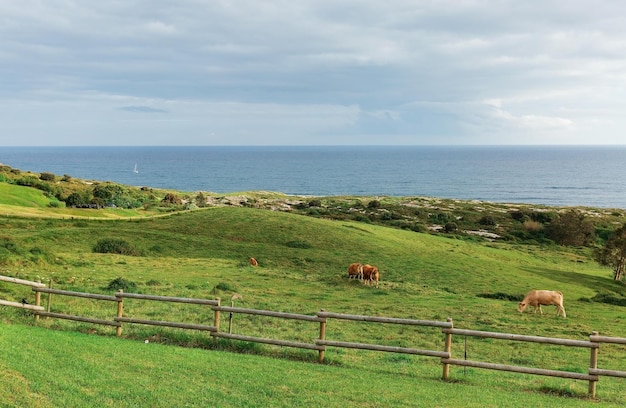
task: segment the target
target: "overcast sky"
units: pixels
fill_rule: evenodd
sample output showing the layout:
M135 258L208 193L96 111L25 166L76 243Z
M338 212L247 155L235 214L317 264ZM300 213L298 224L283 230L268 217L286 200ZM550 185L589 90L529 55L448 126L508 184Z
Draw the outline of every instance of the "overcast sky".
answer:
M393 145L586 144L626 144L626 3L621 0L576 1L462 0L180 0L172 1L150 0L0 0L0 146L53 145Z

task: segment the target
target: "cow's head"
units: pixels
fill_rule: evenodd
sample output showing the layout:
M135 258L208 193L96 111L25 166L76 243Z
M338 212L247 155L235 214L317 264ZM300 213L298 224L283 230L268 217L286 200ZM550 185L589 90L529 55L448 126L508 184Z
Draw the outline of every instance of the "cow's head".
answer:
M527 303L526 303L522 301L521 303L520 301L517 308L518 312L523 312L527 306Z

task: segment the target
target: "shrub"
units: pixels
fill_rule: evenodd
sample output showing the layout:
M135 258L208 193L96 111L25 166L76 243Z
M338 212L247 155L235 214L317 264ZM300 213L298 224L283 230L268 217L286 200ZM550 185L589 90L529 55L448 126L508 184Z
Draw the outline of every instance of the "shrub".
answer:
M367 206L370 209L376 209L380 208L381 205L379 201L377 200L373 200L369 202Z
M53 173L48 172L45 172L41 173L39 179L45 181L55 181L56 177Z
M521 222L528 218L528 216L524 214L524 212L517 210L510 212L510 214L511 218L517 221Z
M65 200L66 206L69 207L76 207L83 206L89 203L90 199L90 198L89 194L84 192L82 193L76 192L72 192Z
M297 241L290 241L286 243L286 247L287 246L291 248L295 248L308 249L312 247L310 244L304 241L300 241L296 240Z
M452 222L447 222L449 223L446 223L443 229L445 232L449 233L454 232L458 230L458 226L456 223Z
M599 293L594 296L590 299L595 302L609 304L619 306L626 306L626 297L621 296L619 297L615 295L607 293Z
M536 221L530 220L528 220L523 223L523 227L525 231L530 232L537 232L543 229L543 224L540 223Z
M499 292L495 292L497 293L482 293L477 295L478 297L491 299L506 300L510 301L519 302L523 300L525 296L522 294L515 295Z
M496 226L497 223L493 216L488 215L484 215L479 221L479 224L485 226Z
M547 230L548 236L560 245L580 246L589 244L595 240L595 231L592 223L586 220L584 214L575 210L571 210L566 213L560 215L548 225Z
M111 253L124 255L137 256L138 252L131 244L126 241L122 239L109 238L105 238L99 240L94 247L93 251L97 253Z
M171 193L169 193L160 201L164 204L178 205L182 204L182 199L177 196L178 195Z
M136 283L133 282L125 279L121 277L119 277L109 282L109 283L107 287L108 290L112 290L117 291L121 289L121 290L126 291L134 291L136 288Z
M159 286L162 284L158 281L153 279L146 282L147 287L148 286Z
M223 282L219 282L213 289L213 291L214 293L218 291L218 290L223 291L229 291L233 292L237 290L232 286L229 284Z
M318 199L314 199L310 201L309 200L308 206L311 207L321 207L322 205L321 201Z

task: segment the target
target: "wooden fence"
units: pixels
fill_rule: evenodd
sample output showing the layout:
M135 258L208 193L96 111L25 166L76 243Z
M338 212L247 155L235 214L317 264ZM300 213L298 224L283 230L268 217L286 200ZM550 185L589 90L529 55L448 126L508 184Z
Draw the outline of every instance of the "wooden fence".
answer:
M219 298L214 300L174 297L118 292L113 296L70 291L48 288L43 283L26 281L0 275L0 281L30 286L35 293L35 305L0 300L0 305L29 309L34 312L36 321L42 316L116 327L116 335L121 337L123 324L138 324L197 330L209 332L212 337L314 350L318 352L319 362L323 362L326 347L335 347L417 355L440 358L443 368L443 379L448 380L451 365L589 381L588 393L594 399L596 395L596 386L600 376L626 378L626 371L597 368L599 348L602 343L613 344L626 344L626 338L600 336L598 332L593 332L587 341L461 329L454 328L452 318L445 322L439 321L419 320L334 313L320 310L315 316L246 308L222 306ZM507 341L538 343L569 347L586 348L590 350L588 373L553 370L452 358L452 335L470 337L489 338ZM443 350L428 350L409 347L397 347L385 345L327 340L326 326L328 319L346 320L360 322L379 323L439 328L444 336ZM250 336L232 333L232 316L236 313L294 320L319 324L319 337L310 343ZM140 319L124 316L124 298L150 301L183 303L209 306L213 313L213 325ZM113 302L117 304L115 317L108 320L50 312L51 298L52 294ZM220 331L221 312L230 313L229 332ZM41 293L48 293L48 302L46 311L41 305Z

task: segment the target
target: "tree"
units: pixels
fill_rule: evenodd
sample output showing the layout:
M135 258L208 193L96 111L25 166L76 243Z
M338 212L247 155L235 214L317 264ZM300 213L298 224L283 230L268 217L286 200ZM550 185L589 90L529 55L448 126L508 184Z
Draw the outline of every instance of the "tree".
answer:
M626 262L626 224L613 232L607 241L604 247L596 251L596 259L601 265L613 268L614 280L618 281L622 279L624 274Z
M107 204L111 203L118 197L124 195L124 188L118 185L114 184L106 184L104 185L96 185L94 188L92 193L94 197L101 199Z
M570 210L552 221L547 228L548 236L555 242L561 245L582 246L591 243L595 236L594 227L592 223L585 220L585 215L575 210Z
M90 198L86 193L74 192L73 191L65 200L66 206L68 207L72 207L81 206L89 203Z

